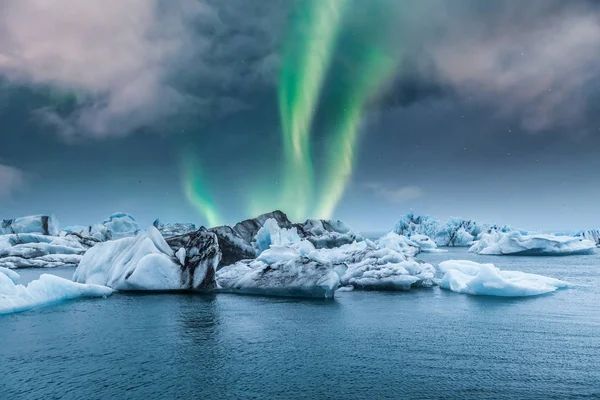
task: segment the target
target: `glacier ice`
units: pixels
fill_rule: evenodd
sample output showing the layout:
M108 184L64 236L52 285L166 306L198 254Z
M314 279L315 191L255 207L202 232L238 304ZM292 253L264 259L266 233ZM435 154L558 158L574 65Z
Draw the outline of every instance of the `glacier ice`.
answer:
M274 218L269 218L259 230L256 235L255 239L258 255L272 246L270 245L279 246L299 242L301 239L295 227L292 227L288 229L284 228L280 228L277 222Z
M35 215L37 216L29 216L13 219L5 219L0 222L0 235L11 234L22 234L35 233L43 235L49 235L54 236L58 235L59 229L59 224L57 219L53 216Z
M484 233L499 232L509 232L515 230L509 226L502 226L494 224L482 224L472 220L454 217L450 218L446 223L429 216L419 216L410 211L407 215L401 217L394 227L393 232L407 237L412 240L414 235L423 235L428 237L434 241L437 246L444 247L467 247L472 245L473 241L477 239ZM528 233L524 231L519 231L522 233Z
M307 241L303 241L291 246L272 246L266 250L255 260L240 261L232 265L221 268L217 273L217 281L222 291L243 294L323 298L333 298L335 290L339 287L340 278L347 268L344 264L339 263L321 262L306 256L307 251L311 251L315 247Z
M430 264L423 263L403 253L406 238L391 234L385 244L392 248L380 246L368 240L343 245L339 247L317 249L308 239L285 245L273 245L258 256L256 260L246 260L224 267L217 272L217 281L220 287L227 291L258 294L332 297L339 283L345 287L352 287L357 290L408 290L414 287L428 287L433 285L435 270ZM325 273L327 285L323 286L323 277Z
M41 234L31 233L24 233L20 234L0 235L0 267L11 268L45 268L77 266L86 250L86 248L73 238L49 236Z
M400 235L393 232L389 232L389 233L383 236L376 241L377 246L380 248L385 248L393 250L397 252L402 253L409 256L415 256L421 252L423 248L417 242L407 238L406 236ZM421 237L428 238L426 236L422 235L416 235ZM430 239L428 240L433 243Z
M135 236L100 243L88 250L83 257L74 275L75 282L104 285L119 290L209 290L215 287L214 270L220 259L220 253L215 235L203 229L197 232L179 237L169 238L171 245L166 241L155 227L151 226L148 230ZM179 263L183 256L181 248L185 249L185 264Z
M79 237L83 240L102 241L112 240L135 236L140 230L139 226L135 219L131 215L120 212L112 215L102 223L91 226L77 226L67 227L61 232L61 236L73 235L74 236Z
M255 218L244 220L232 227L226 226L211 228L210 231L216 233L223 256L219 268L246 259L253 259L266 248L264 243L258 243L257 235L268 219L274 219L280 229L284 229L291 233L294 228L300 239L305 239L311 242L317 248L330 248L365 240L362 236L351 229L341 221L325 220L308 220L303 223L292 223L284 212L277 210L272 212L260 215ZM260 240L267 239L266 236Z
M481 238L470 247L469 251L475 253L485 255L534 255L549 256L564 255L589 254L593 253L596 246L595 242L579 237L561 236L541 234L522 235L520 232L514 231L505 233L501 232L495 232L487 234L483 234Z
M439 268L444 274L439 284L441 288L464 294L493 296L514 297L533 296L552 292L560 288L568 287L568 282L544 276L516 271L502 271L491 264L482 264L465 260L449 260L439 264Z
M102 297L110 295L114 290L105 286L82 284L73 282L63 278L48 274L42 274L38 279L31 282L26 286L18 284L19 275L12 271L13 276L5 270L0 270L0 314L6 314L24 311L35 307L42 306L62 301L85 297Z
M192 223L162 223L158 218L153 222L153 226L157 228L164 238L168 238L178 236L197 231L196 225Z
M600 230L596 229L591 229L593 230L584 230L578 231L573 234L574 237L580 237L589 240L593 241L598 246L600 246Z

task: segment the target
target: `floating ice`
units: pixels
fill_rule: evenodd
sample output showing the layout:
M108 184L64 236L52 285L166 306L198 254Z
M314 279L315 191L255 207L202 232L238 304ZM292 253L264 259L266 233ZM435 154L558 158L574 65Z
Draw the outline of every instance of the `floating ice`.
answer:
M277 222L274 218L268 218L255 236L255 241L258 254L259 254L268 249L273 245L278 246L299 242L301 239L295 227L287 229L285 228L280 228Z
M439 270L445 274L439 283L441 288L464 294L511 297L533 296L552 292L559 288L567 287L568 283L560 280L539 275L515 271L501 271L492 264L482 264L465 260L449 260L439 264Z
M141 231L136 221L131 215L124 213L115 213L102 223L91 226L74 226L65 228L61 234L62 235L75 235L84 238L90 238L99 241L104 241L120 239L122 238L134 236Z
M0 235L10 234L33 233L44 235L50 235L54 236L58 235L59 227L58 220L53 216L35 215L37 216L29 216L13 219L2 220L0 223Z
M403 235L414 241L414 235L423 235L430 238L438 246L464 247L471 246L473 241L480 237L483 233L498 232L506 232L513 231L512 227L492 224L482 224L475 221L461 218L452 217L446 222L442 222L434 218L427 216L419 216L411 212L400 218L396 224L393 231L399 235Z
M344 264L325 263L306 257L306 252L314 249L313 245L306 241L302 241L294 247L286 246L273 246L269 249L264 251L256 260L241 261L221 269L217 273L217 282L223 291L244 294L324 298L333 298L335 290L339 287L340 277L347 268Z
M540 255L542 256L561 255L589 254L593 253L596 246L595 242L578 237L562 236L539 234L523 235L518 232L515 231L507 233L497 232L482 235L481 239L472 246L468 251L484 255Z
M7 274L5 270L0 270L0 314L4 314L18 312L28 310L35 307L42 306L62 301L84 297L101 297L110 295L113 291L112 289L104 286L92 285L76 283L53 275L46 274L42 274L39 279L32 281L26 287L18 283L18 274L11 271L13 275Z
M215 288L214 271L220 259L220 255L215 234L200 229L196 235L191 234L169 239L177 249L177 255L155 227L151 227L136 236L100 243L88 250L74 274L74 280L78 282L104 285L120 290L199 290ZM179 262L183 257L185 261L184 266ZM185 254L180 248L186 249Z
M389 232L389 233L382 237L378 239L376 243L379 248L386 248L410 256L415 256L420 253L423 249L423 247L415 241L412 240L402 235L399 235L393 232ZM423 235L415 235L423 238L427 238L435 247L435 244L430 239Z
M25 233L21 234L0 235L0 267L11 268L45 268L77 266L86 248L80 244L80 242L74 239L66 237L57 237L31 233Z

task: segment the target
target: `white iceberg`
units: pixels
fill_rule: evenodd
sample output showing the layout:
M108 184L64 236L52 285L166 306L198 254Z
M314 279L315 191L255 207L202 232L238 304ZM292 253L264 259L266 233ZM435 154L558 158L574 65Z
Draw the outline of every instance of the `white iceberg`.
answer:
M296 228L294 227L288 229L284 228L280 228L277 222L274 218L269 218L258 231L255 238L255 242L258 254L259 254L273 246L281 246L298 242L301 240Z
M0 314L6 314L24 311L35 307L47 305L67 300L85 297L104 297L110 295L113 291L112 289L104 286L92 285L76 283L50 274L42 274L39 279L32 281L26 286L18 284L18 274L11 271L0 270Z
M218 284L222 291L243 294L321 298L333 298L335 291L339 286L340 278L347 268L344 264L324 263L310 258L306 255L307 251L313 250L314 246L307 241L303 241L294 246L273 246L269 249L264 251L256 260L246 260L221 268L216 274Z
M441 288L464 294L510 297L532 296L549 293L568 286L568 282L548 277L516 271L501 271L492 264L482 264L465 260L449 260L439 264L439 270L445 274L439 284Z
M100 243L88 250L81 261L73 277L76 282L104 285L119 290L209 290L215 287L214 275L215 269L220 259L220 253L215 235L204 230L182 237L170 238L176 251L168 244L156 228L152 227L136 236ZM181 260L186 261L182 265Z
M61 236L65 236L72 235L80 237L82 239L92 239L96 241L103 241L114 240L128 237L132 237L139 233L140 229L138 224L133 216L120 212L112 215L106 220L99 224L91 226L73 226L65 228L61 233Z
M532 255L547 256L586 254L592 254L596 246L595 242L579 237L549 235L543 234L538 234L522 235L519 231L507 232L509 233L497 232L483 234L480 240L473 244L469 250L471 252L483 255L519 255L528 256Z
M377 240L376 243L377 247L382 248L386 248L413 257L420 253L424 249L421 245L405 236L397 234L393 232L389 232L389 233L382 237ZM435 244L430 239L423 235L415 235L423 238L427 238L435 247ZM424 241L426 239L421 239Z
M57 219L53 216L35 215L37 216L29 216L13 219L8 219L0 221L0 235L11 234L20 234L35 233L43 235L49 235L54 236L58 235L59 229L59 224Z
M439 247L467 247L472 245L474 240L479 239L484 233L499 232L510 232L514 230L509 226L501 226L493 224L483 224L473 220L451 217L446 223L429 216L422 216L416 215L411 211L406 215L401 217L395 226L393 231L399 235L403 235L412 240L418 235L422 235L430 238ZM520 231L523 234L528 232Z
M33 268L76 267L79 263L86 249L80 242L72 238L50 236L32 233L0 235L0 267L15 269L16 268Z
M197 229L196 225L192 223L162 223L158 218L153 222L153 226L157 228L164 238L168 238L183 235L192 232L196 231Z
M324 248L335 248L347 244L363 241L363 236L357 233L342 221L338 220L308 220L301 224L295 224L301 232L300 236L312 242L317 249Z

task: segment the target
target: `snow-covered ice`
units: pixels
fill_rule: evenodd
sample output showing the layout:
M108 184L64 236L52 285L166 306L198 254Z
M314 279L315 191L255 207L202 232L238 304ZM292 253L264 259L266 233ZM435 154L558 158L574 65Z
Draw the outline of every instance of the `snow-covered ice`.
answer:
M280 246L298 242L301 240L296 228L292 227L288 229L284 228L280 228L277 222L274 218L268 218L255 236L255 242L258 255L272 246Z
M185 234L196 231L197 229L196 225L192 223L162 223L158 218L153 222L153 226L157 228L164 238L168 238Z
M405 236L397 234L393 232L389 232L389 233L383 236L376 241L376 245L380 248L386 248L397 252L402 253L408 256L415 256L420 253L423 249L423 247L415 241L409 239ZM429 241L435 245L430 239L423 235L415 235L417 236L429 239Z
M445 274L439 284L441 288L464 294L511 297L533 296L552 292L560 288L568 287L568 282L540 275L526 273L518 271L502 271L491 264L482 264L465 260L450 260L439 263L439 270Z
M595 242L579 237L549 235L543 234L538 234L522 235L520 232L514 231L505 233L501 232L495 232L487 234L483 234L480 240L473 244L469 250L471 252L484 255L534 255L549 256L564 255L589 254L593 253L596 246Z
M292 246L273 246L264 252L255 260L240 261L232 265L224 267L217 272L217 281L222 291L245 294L324 298L334 298L334 291L338 288L341 275L346 271L346 265L337 263L324 263L307 257L307 252L313 250L314 246L307 241L303 241Z
M212 240L211 250L193 247L186 251L185 257L186 265L181 265L180 260L183 255L180 249L184 247L185 237L177 246L177 250L173 250L154 226L136 236L100 243L88 250L81 261L74 275L74 280L78 282L103 285L120 290L195 290L210 289L214 287L214 269L220 260L220 256L215 235L204 230L201 234L209 235ZM206 254L211 255L209 260L202 258Z
M141 231L134 217L125 213L120 212L112 215L102 223L91 226L73 226L64 228L61 234L62 236L71 235L81 236L83 238L91 238L100 241L114 240L134 236Z
M412 211L406 215L401 217L395 226L393 231L399 235L403 235L412 240L415 235L422 235L428 237L438 246L443 247L467 247L472 245L474 240L478 239L483 233L498 232L509 232L515 230L509 226L502 226L494 224L483 224L473 220L454 217L450 218L446 223L432 217L415 215Z
M15 272L8 270L0 269L0 314L5 314L18 312L28 310L35 307L42 306L67 300L85 297L102 297L110 295L114 290L105 286L82 284L73 282L63 278L48 274L42 274L39 279L32 281L26 286L19 284L18 281L19 276Z
M73 267L77 266L86 250L77 240L67 237L58 237L32 233L0 235L0 267L11 268L47 268L71 266Z
M43 235L49 235L54 236L58 235L59 229L59 223L55 216L34 215L36 216L29 216L12 219L5 219L0 222L0 235L11 234L18 234L35 233Z

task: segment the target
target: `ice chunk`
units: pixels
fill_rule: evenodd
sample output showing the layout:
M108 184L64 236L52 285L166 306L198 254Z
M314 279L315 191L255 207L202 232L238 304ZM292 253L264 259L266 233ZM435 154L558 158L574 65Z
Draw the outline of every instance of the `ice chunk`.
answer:
M31 233L35 233L43 235L49 235L54 236L58 235L59 229L59 224L57 219L53 216L35 215L37 216L30 216L13 219L4 220L0 222L0 235L10 234Z
M4 235L0 236L0 267L13 268L30 268L34 267L45 268L77 266L83 254L86 250L78 241L67 237L58 237L29 233L19 234Z
M463 260L452 260L439 263L439 268L444 274L439 287L459 293L477 295L512 297L533 296L552 292L559 288L567 287L568 283L560 280L539 275L515 271L501 271L492 264L480 264L475 262Z
M214 279L214 269L221 258L215 235L204 230L200 230L194 235L171 238L174 247L186 249L185 265L181 265L173 250L154 226L134 237L130 237L98 244L86 252L74 275L74 280L78 282L104 285L120 290L209 290L216 286Z
M118 239L134 236L141 231L136 221L131 215L124 213L115 213L106 220L99 224L92 226L74 226L65 228L61 234L62 236L71 235L79 236L83 239L94 239L97 241L105 241Z
M408 290L415 287L432 287L435 274L435 270L433 266L387 248L373 249L369 248L358 252L348 254L345 261L349 268L340 280L342 286L352 286L358 290Z
M389 232L388 234L378 239L376 243L379 248L387 248L406 255L414 257L422 251L423 247L415 241L409 239L403 235L399 235L393 232ZM430 246L429 243L436 247L432 240L423 235L414 235L419 239L424 242L426 246Z
M547 256L585 254L589 254L593 253L596 246L593 241L584 239L579 237L561 236L540 234L522 235L520 232L515 231L506 233L500 232L495 232L488 234L483 234L480 240L474 244L468 251L484 255L538 255Z
M514 230L511 227L492 224L484 224L471 220L454 217L450 218L447 222L442 222L434 218L427 216L421 216L415 215L412 211L405 216L401 217L395 226L393 231L399 235L403 235L412 240L414 235L423 235L429 237L438 246L464 247L471 246L473 241L479 238L483 233L500 232L509 232ZM519 231L522 233L528 233L524 231Z
M338 220L308 220L301 224L297 224L298 229L301 233L301 237L305 238L313 243L316 248L333 248L365 240L361 235L354 231L342 221Z
M301 239L295 227L287 229L285 228L280 228L277 222L274 218L269 218L258 231L255 238L257 253L259 254L268 249L273 245L278 246L299 242Z
M166 238L183 235L197 230L196 225L192 223L161 223L157 218L152 225L157 228L162 235Z
M2 267L0 267L0 274L4 274L6 276L10 279L11 279L14 284L18 284L20 279L20 278L19 274L15 272L10 269Z
M302 297L327 298L333 298L335 291L339 285L340 277L347 268L342 264L324 264L296 254L296 258L284 259L269 264L265 262L266 259L251 261L241 261L231 266L227 266L217 271L217 280L223 291L244 294ZM263 254L268 253L273 250L266 250Z
M46 274L42 274L39 279L32 281L26 286L18 284L18 274L16 281L4 273L0 273L0 314L4 314L24 311L36 307L50 304L62 301L84 297L103 297L112 294L112 289L104 286L82 284L73 282L53 275Z

